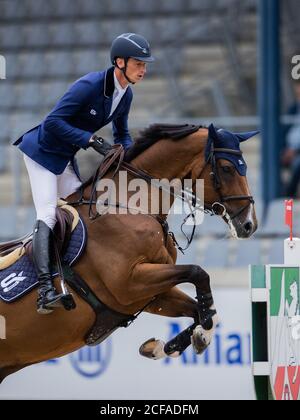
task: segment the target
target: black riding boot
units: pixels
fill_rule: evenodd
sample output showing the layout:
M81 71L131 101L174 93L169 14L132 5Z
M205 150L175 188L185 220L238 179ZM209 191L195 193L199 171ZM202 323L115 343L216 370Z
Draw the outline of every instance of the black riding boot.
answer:
M54 287L51 274L51 253L52 231L44 221L38 220L35 227L32 244L33 246L33 260L40 285L38 291L37 308L37 312L41 314L47 314L52 312L54 307L58 307L62 306L61 299L62 295L57 294L56 290Z

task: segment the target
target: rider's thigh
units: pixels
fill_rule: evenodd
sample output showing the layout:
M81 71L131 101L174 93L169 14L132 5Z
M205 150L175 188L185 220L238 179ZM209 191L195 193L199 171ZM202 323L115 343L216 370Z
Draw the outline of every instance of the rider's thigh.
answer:
M73 193L81 186L81 182L74 171L74 170L71 164L69 163L65 170L62 174L57 177L58 179L58 198L62 198L64 199L66 198Z
M56 219L55 211L57 206L57 176L28 157L29 156L24 155L24 159L30 181L33 200L37 214L37 220L42 220L51 228L55 227Z

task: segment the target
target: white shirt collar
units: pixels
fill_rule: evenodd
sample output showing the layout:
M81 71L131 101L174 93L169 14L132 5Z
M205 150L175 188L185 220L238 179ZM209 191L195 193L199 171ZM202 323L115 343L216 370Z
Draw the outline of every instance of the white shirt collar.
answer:
M119 92L124 93L125 93L128 87L128 85L124 88L123 89L119 82L116 76L115 71L114 73L114 78L115 90L116 88Z

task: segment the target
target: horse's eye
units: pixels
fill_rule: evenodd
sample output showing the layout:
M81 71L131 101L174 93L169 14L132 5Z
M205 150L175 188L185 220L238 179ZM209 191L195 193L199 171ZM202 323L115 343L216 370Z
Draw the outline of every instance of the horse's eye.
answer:
M225 166L223 167L222 168L223 172L225 173L232 174L232 168L229 166Z

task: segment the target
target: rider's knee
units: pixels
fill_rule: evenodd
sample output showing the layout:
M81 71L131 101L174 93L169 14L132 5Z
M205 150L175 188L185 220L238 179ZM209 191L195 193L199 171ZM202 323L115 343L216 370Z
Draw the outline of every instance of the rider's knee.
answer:
M55 225L57 220L56 217L56 208L54 207L50 207L46 209L43 209L43 211L37 212L37 220L41 220L42 221L51 229L53 229Z

